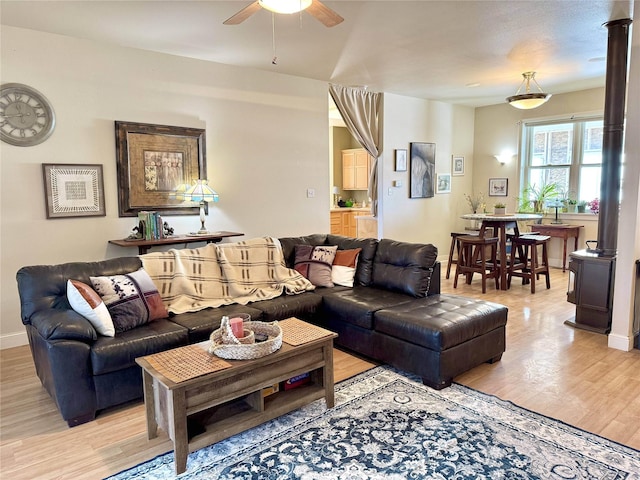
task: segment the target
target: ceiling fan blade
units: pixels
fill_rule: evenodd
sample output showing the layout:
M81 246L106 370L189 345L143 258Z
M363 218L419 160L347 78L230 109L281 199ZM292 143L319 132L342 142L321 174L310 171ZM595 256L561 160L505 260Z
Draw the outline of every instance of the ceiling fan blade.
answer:
M318 0L312 0L311 4L305 11L310 14L322 23L327 27L332 27L344 21L344 20L341 16Z
M258 11L262 8L257 0L256 0L238 12L228 19L223 22L223 24L228 25L236 25L244 21L249 17Z

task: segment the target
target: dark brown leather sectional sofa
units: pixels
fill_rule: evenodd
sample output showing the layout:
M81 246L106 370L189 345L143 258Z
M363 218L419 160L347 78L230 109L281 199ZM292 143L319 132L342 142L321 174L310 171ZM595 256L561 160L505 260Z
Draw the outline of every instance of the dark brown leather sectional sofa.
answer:
M38 377L56 403L64 419L72 426L92 420L99 410L143 397L141 374L134 358L207 339L211 331L219 327L222 316L243 312L250 313L253 320L274 321L294 316L320 325L338 333L336 344L420 376L426 384L438 389L450 385L453 377L482 363L499 360L505 349L505 331L507 308L499 304L457 296L440 294L440 264L437 260L437 249L431 244L414 244L384 239L357 239L327 234L280 238L287 266L293 266L296 245L337 245L339 249L361 248L353 287L317 288L311 292L252 303L246 306L236 304L176 315L140 326L112 337L99 336L88 321L70 308L66 295L66 281L71 278L90 284L90 276L114 275L131 272L141 267L140 257L124 257L100 261L22 267L17 274L22 320L26 328Z

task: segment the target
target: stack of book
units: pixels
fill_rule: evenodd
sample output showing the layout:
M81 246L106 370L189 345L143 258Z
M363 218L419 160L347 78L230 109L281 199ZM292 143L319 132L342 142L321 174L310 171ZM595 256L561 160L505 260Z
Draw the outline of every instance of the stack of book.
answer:
M155 240L165 238L162 216L154 211L140 211L138 214L138 222L139 233L144 240Z

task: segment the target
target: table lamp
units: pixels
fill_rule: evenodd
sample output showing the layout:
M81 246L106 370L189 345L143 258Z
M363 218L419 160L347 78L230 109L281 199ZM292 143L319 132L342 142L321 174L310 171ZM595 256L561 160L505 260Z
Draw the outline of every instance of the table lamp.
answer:
M340 192L339 187L334 185L332 188L333 200L333 207L336 208L338 207L338 196Z
M550 223L555 224L562 224L562 220L559 220L558 213L558 209L563 207L564 205L562 201L555 199L557 200L552 200L547 203L547 207L554 208L555 208L555 219Z
M218 202L219 198L218 194L209 186L207 180L198 179L195 184L191 185L183 192L176 192L176 198L186 201L199 202L199 211L201 227L196 233L200 235L205 235L211 233L205 227L205 203L212 202Z

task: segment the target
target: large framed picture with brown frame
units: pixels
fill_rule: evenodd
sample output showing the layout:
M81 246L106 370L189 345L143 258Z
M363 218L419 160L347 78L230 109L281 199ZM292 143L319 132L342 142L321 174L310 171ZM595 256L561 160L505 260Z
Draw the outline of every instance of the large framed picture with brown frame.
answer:
M178 186L184 184L191 184L198 179L206 179L205 130L196 128L158 125L115 121L119 213L119 217L137 216L139 211L150 210L156 211L162 215L197 215L199 211L199 202L186 202L171 196Z

